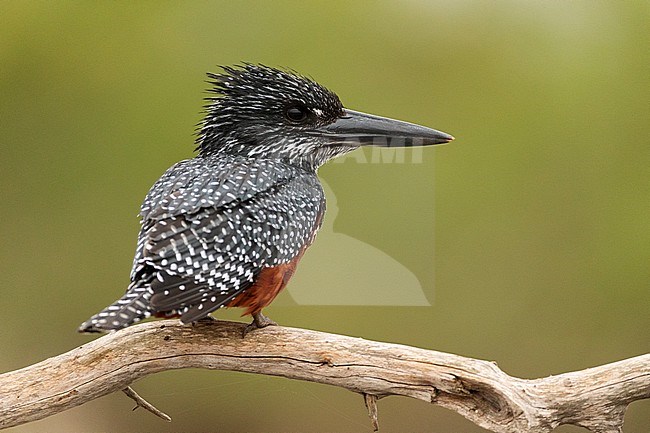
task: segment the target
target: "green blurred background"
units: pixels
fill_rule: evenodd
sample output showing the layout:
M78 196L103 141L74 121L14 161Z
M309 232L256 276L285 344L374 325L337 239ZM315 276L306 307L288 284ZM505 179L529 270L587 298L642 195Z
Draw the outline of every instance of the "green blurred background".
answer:
M425 124L457 136L451 145L425 150L420 164L362 164L357 158L323 167L320 173L335 193L339 212L332 229L383 251L417 276L431 307L297 306L287 294L266 312L281 324L412 345L495 361L510 375L533 378L601 364L650 352L650 7L648 1L608 2L445 1L389 2L49 2L3 1L0 22L0 258L1 290L0 371L13 370L63 352L94 338L75 334L79 323L121 295L127 284L138 227L136 214L147 189L168 166L193 154L193 125L199 121L207 71L216 71L216 65L248 61L289 67L311 76L336 91L348 107ZM169 425L142 411L131 412L132 402L121 394L111 395L58 415L11 430L15 432L163 431L278 432L371 432L361 397L334 387L234 373L185 370L154 375L134 384L139 392L175 419ZM417 401L394 397L379 401L381 432L483 432L455 413ZM626 419L626 432L649 432L650 400L632 404ZM327 292L328 281L321 278L313 261L299 269L300 278ZM238 311L227 311L217 317L238 318ZM582 431L570 426L557 431Z

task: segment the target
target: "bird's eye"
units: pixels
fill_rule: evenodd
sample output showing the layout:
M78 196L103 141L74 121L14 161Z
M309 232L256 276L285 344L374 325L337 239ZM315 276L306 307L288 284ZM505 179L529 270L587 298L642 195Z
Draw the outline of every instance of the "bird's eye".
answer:
M304 106L294 105L287 108L285 112L287 119L294 123L303 123L307 120L308 114L307 110Z

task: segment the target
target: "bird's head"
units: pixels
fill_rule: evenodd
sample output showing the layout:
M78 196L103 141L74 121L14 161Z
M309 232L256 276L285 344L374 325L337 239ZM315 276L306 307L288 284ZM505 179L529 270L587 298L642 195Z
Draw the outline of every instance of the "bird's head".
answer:
M453 137L445 133L414 124L362 113L344 108L337 95L309 78L294 73L260 65L245 64L239 67L224 67L221 74L208 74L212 87L209 91L218 95L207 99L206 114L199 126L197 142L200 155L209 155L223 153L257 158L280 159L299 166L315 169L334 157L347 153L363 145L398 147L430 145L450 142Z

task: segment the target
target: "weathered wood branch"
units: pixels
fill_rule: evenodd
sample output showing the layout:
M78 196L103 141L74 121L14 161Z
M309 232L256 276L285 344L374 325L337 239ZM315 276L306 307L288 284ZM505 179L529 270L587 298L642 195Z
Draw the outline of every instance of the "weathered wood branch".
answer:
M46 417L127 387L136 380L150 374L166 370L185 368L219 369L279 376L339 386L363 395L371 417L376 422L377 399L390 395L401 395L423 400L454 410L480 426L496 432L548 432L560 424L574 424L598 433L621 432L624 413L630 402L650 397L650 354L580 371L534 380L526 380L508 376L493 363L434 351L294 328L270 327L241 336L245 324L219 321L186 327L173 319L137 325L103 337L63 354L22 369L0 375L0 428L6 428Z

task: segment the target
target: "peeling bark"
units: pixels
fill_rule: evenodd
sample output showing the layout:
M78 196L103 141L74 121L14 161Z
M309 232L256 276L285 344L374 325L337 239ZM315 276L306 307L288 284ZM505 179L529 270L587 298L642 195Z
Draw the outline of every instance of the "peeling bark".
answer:
M598 433L622 432L623 415L631 402L650 397L650 353L590 369L531 380L509 377L492 362L423 349L301 329L273 326L252 332L242 338L244 324L224 321L202 322L194 326L184 326L174 319L136 325L100 338L68 352L22 369L0 375L0 428L7 428L50 416L110 393L126 389L133 382L147 375L162 371L184 368L200 368L237 371L285 377L339 386L363 395L373 426L377 428L377 399L390 395L406 396L426 401L455 411L480 426L495 432L549 432L560 424L578 425ZM131 395L139 405L155 413L156 409L142 398Z

